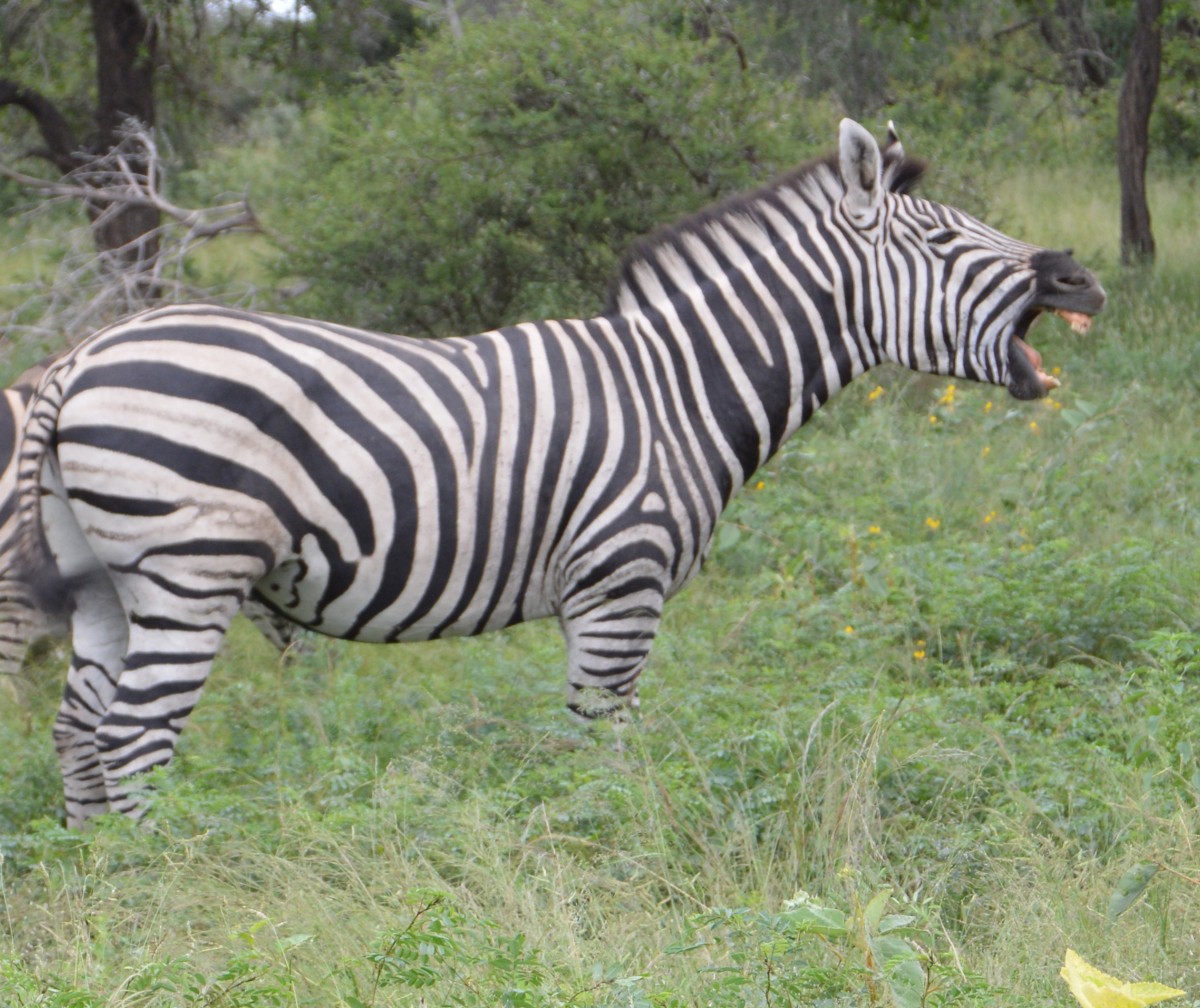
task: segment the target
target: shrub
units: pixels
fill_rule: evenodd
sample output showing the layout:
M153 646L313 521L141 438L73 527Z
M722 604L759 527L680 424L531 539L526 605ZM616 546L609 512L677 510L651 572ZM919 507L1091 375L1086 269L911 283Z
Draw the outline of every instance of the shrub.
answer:
M674 4L530 0L514 16L470 23L463 39L436 38L421 52L405 56L306 118L299 160L282 201L288 210L276 223L290 249L279 264L284 275L312 285L292 307L355 324L425 335L462 334L522 320L596 312L618 256L633 237L767 177L817 151L817 144L792 142L803 134L784 87L754 69L724 16L711 12L689 18ZM820 147L829 144L835 116L821 113Z

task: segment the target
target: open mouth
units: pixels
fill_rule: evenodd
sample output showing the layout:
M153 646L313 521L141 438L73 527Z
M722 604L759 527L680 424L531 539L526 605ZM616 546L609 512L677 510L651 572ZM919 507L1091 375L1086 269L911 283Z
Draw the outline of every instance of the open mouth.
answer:
M1047 310L1064 319L1075 333L1086 336L1092 326L1092 316L1084 312L1064 309L1044 309L1034 307L1022 319L1011 339L1009 354L1010 378L1009 389L1016 398L1037 398L1062 385L1058 378L1044 370L1042 355L1024 339L1037 319Z
M1051 313L1062 317L1075 333L1086 334L1090 330L1093 316L1104 308L1107 295L1092 273L1076 263L1069 252L1042 250L1031 257L1030 263L1035 273L1035 283L1030 300L1017 322L1007 347L1007 388L1014 397L1020 399L1039 399L1062 384L1059 379L1045 370L1041 354L1027 342L1028 333L1035 322L1042 314Z

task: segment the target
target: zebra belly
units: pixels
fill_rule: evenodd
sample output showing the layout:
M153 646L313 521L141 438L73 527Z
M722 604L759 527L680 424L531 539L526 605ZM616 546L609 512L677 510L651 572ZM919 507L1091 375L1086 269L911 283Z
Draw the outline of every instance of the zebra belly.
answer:
M432 577L438 566L427 556L414 557L401 571L381 566L375 558L365 558L357 564L351 582L331 599L329 559L302 545L300 557L284 562L256 584L256 592L287 618L327 636L373 643L426 640L451 636L471 636L528 620L553 615L558 609L544 591L545 577L512 570L505 578L489 577L486 567L478 577ZM454 568L471 571L470 557L463 556Z

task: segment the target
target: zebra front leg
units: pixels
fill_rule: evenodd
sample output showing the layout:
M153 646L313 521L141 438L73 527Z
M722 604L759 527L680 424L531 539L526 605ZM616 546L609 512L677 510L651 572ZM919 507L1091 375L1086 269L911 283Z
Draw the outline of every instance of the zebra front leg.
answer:
M68 828L80 828L90 818L108 810L108 797L102 760L97 744L96 730L109 712L123 664L128 642L128 622L112 582L103 573L97 573L76 589L71 624L73 651L64 692L53 731L63 782Z
M661 618L664 594L657 584L641 583L624 591L612 587L595 597L575 597L563 608L562 624L568 652L568 678L566 704L572 712L589 719L604 717L623 722L629 719L631 710L638 707L637 681L645 665Z

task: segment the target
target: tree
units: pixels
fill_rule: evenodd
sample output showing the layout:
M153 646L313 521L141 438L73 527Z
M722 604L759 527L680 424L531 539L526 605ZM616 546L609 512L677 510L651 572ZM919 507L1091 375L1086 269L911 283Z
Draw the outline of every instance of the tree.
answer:
M273 220L288 250L279 267L282 279L307 283L307 291L288 308L361 326L422 335L463 334L523 320L598 312L619 255L636 237L827 148L836 113L819 101L800 104L785 83L754 70L734 27L716 5L681 5L675 0L527 0L503 16L466 22L462 38L441 35L310 114L288 154L294 173L278 199L288 210ZM806 115L821 123L818 141L803 142Z
M13 127L13 119L0 120L0 137L8 133L0 158L10 166L31 157L83 186L83 201L91 219L96 246L108 263L125 272L152 274L162 216L153 200L135 199L113 205L111 191L88 193L88 180L112 177L108 159L120 148L127 128L152 130L159 124L158 93L162 67L169 66L175 125L197 121L191 110L234 114L217 95L221 74L217 65L234 66L236 53L270 54L277 75L290 75L292 94L317 80L343 79L359 67L391 57L399 47L412 41L419 26L407 0L314 0L298 5L294 22L277 19L263 0L179 4L118 0L89 0L90 51L73 47L80 34L79 5L63 0L36 3L16 1L5 5L0 45L8 69L0 76L0 106L24 110L33 126L32 133ZM133 174L148 178L150 165L137 160L137 147L125 150L125 165ZM78 74L77 65L91 66L91 83ZM30 141L24 150L13 151L12 141ZM274 98L274 87L260 89ZM151 286L147 298L159 293Z
M1164 0L1136 0L1136 21L1130 54L1119 98L1118 113L1117 158L1121 197L1121 257L1126 264L1154 260L1155 246L1146 194L1145 175L1149 143L1149 124L1160 78L1162 55L1162 37L1160 23Z
M102 156L119 144L119 131L130 118L148 129L155 126L154 77L157 53L157 28L138 0L91 0L90 8L97 67L94 114L94 132L84 140L55 103L44 94L15 80L0 77L0 105L19 106L32 116L44 145L30 152L47 161L65 176L85 167L97 156ZM133 204L114 208L102 199L86 200L89 214L96 223L94 233L97 246L102 252L114 253L125 266L151 261L157 250L155 235L160 213L151 205ZM133 164L135 171L146 166Z

